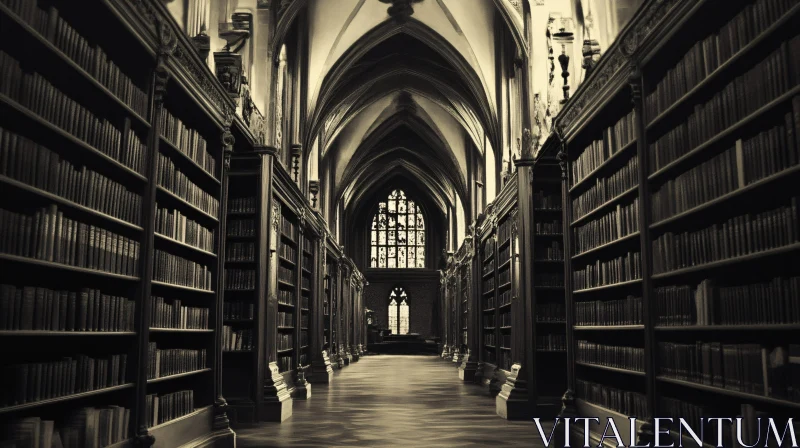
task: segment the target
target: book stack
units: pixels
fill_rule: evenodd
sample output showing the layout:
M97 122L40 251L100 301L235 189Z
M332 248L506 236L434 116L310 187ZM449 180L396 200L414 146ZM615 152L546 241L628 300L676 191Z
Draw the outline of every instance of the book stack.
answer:
M584 340L577 340L576 358L577 362L582 363L611 367L639 372L645 372L644 364L645 360L644 353L644 348L640 348L627 346L615 346L602 344Z
M255 244L248 242L241 242L231 241L226 244L226 261L231 262L253 262L256 260L255 255Z
M17 364L6 367L4 372L5 378L14 382L18 387L4 389L0 399L0 406L12 406L45 400L127 384L127 356L122 354L99 358L94 358L83 355L68 357L54 361Z
M194 390L182 390L175 392L161 395L155 394L148 394L146 397L147 420L148 427L153 427L194 412Z
M162 108L159 124L162 137L171 143L181 152L192 160L202 169L213 176L216 171L216 162L215 158L207 149L207 142L198 131L187 127L179 118L171 114L166 108Z
M247 351L253 349L253 338L252 329L235 329L231 326L225 325L223 328L223 341L222 345L223 351Z
M157 184L184 201L208 215L215 216L219 215L219 200L212 194L204 190L191 180L191 178L177 167L167 156L159 153L158 161Z
M639 230L639 200L635 197L632 203L625 205L619 204L604 215L583 225L573 228L573 238L576 255L582 253L632 234Z
M155 224L155 232L162 235L205 251L213 253L215 249L214 231L191 219L179 211L161 207L158 207L156 211Z
M291 350L293 347L293 334L289 333L290 334L278 334L277 347L279 351L287 350Z
M646 395L639 393L620 389L605 385L583 380L576 380L577 396L587 401L615 411L631 417L643 418L647 416Z
M564 254L562 244L560 241L552 241L550 245L543 248L537 248L534 258L539 261L564 261Z
M251 219L228 219L227 226L227 235L233 237L254 237L256 228L255 227L255 220Z
M50 193L72 202L138 226L140 222L141 195L129 190L126 186L82 165L77 165L61 157L61 155L27 138L0 127L0 174Z
M223 305L223 320L251 320L255 318L255 307L253 303L243 302L226 302Z
M545 334L538 337L536 341L536 350L545 351L566 351L567 344L566 343L566 335L562 334Z
M592 186L588 188L576 197L572 199L572 215L574 220L580 219L606 203L618 197L637 186L639 182L638 171L638 156L634 155L623 166L606 177L597 177Z
M256 201L256 197L249 196L251 197L243 197L229 198L228 209L228 213L243 213L241 214L250 213L256 213L256 208L257 203Z
M546 193L543 191L538 191L533 193L533 202L535 209L544 210L550 210L557 211L561 209L561 198L559 194L553 193Z
M628 325L642 325L642 301L641 297L628 296L624 299L601 301L593 301L579 302L575 304L575 325L582 326L605 326Z
M279 311L277 315L277 321L279 327L294 327L294 313L290 312Z
M206 368L207 364L207 356L206 349L193 350L191 349L159 349L154 341L148 344L148 364L147 369L148 379L155 379L167 376L196 371Z
M199 307L183 306L181 299L173 299L171 303L167 303L164 298L153 296L151 300L151 328L190 329L209 329L209 309Z
M254 270L242 269L231 269L225 268L225 288L229 290L250 290L255 288L256 273Z
M13 255L128 276L138 276L139 242L96 226L71 219L64 214L55 203L48 207L39 209L34 214L20 213L0 208L0 225L6 232L0 240L0 252Z
M153 279L160 282L204 290L211 291L212 279L212 271L205 265L159 250L155 250L155 258Z
M563 303L542 303L536 305L536 315L535 317L537 322L563 322L565 318L565 309Z
M563 229L563 223L559 220L554 220L551 222L536 222L534 232L538 235L560 235Z
M283 305L294 306L294 296L295 298L294 292L287 290L279 290L278 293L278 300L279 304Z
M123 297L104 294L100 290L84 288L78 291L56 290L40 287L18 287L14 285L2 284L0 288L0 330L28 330L49 331L130 332L134 331L135 301Z
M618 283L640 279L641 277L641 265L639 252L629 252L625 255L604 261L597 260L594 264L587 265L582 269L573 272L573 286L574 290L580 290L609 285L613 285Z
M57 447L70 448L103 447L122 442L130 436L130 409L119 406L79 408L71 411L57 424L55 420L44 420L39 417L30 417L14 420L8 423L5 429L4 441L12 444L8 446L31 447Z

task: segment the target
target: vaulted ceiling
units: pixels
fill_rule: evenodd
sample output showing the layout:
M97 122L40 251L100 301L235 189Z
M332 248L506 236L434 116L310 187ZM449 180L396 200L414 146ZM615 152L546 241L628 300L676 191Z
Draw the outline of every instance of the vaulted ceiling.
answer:
M306 123L303 141L320 152L326 169L333 173L332 199L343 202L346 211L359 207L388 179L400 178L413 182L423 189L444 215L459 208L469 211L470 160L483 160L484 151L500 147L501 119L498 109L498 35L503 32L520 46L521 15L516 1L502 0L307 0L292 2L291 9L306 8L308 54L306 84ZM392 15L389 11L409 11L413 7L413 15Z

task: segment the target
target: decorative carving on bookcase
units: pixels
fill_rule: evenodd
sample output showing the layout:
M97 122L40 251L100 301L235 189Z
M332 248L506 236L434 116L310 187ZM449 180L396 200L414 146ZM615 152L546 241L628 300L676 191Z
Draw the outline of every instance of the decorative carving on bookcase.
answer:
M609 80L628 62L628 58L621 53L618 48L613 50L607 55L607 59L597 68L589 81L589 84L581 87L579 95L573 96L572 101L565 105L566 109L558 120L559 125L567 127L577 118L588 105L596 103L598 95L602 93L604 86L608 85Z
M298 229L300 234L305 234L306 226L306 212L305 208L300 208L298 216L299 224Z
M218 85L209 74L207 67L199 65L190 55L190 50L179 44L176 49L174 54L176 59L196 84L199 90L205 93L210 101L221 111L225 109L225 107L230 105L230 100L223 95Z
M148 0L126 0L129 5L137 12L143 24L153 30L155 30L157 24L161 22L161 18L154 8Z
M641 80L642 74L640 69L637 64L632 64L630 68L630 73L628 79L629 85L631 89L631 102L635 108L640 102L642 98L642 89Z
M215 70L215 75L228 95L235 100L240 97L242 84L247 82L243 81L242 66L242 55L228 51L214 52Z
M298 143L291 144L291 159L292 177L295 183L299 183L300 179L300 169L302 154L302 145Z
M652 32L669 14L670 10L677 5L688 0L657 0L659 1L644 2L643 8L645 8L639 19L628 31L622 38L620 49L627 56L633 55Z
M221 137L221 141L223 150L224 168L226 171L230 169L231 158L233 151L233 147L235 143L235 138L231 132L230 128L232 124L233 116L233 112L229 106L224 109L223 130Z
M157 25L159 42L159 46L157 56L157 61L154 74L155 75L154 84L154 100L157 105L162 105L166 94L167 85L170 77L167 67L167 62L177 47L177 39L170 25L160 20Z
M281 207L279 203L274 203L272 213L272 225L275 232L280 232L281 216Z
M214 416L212 427L215 431L218 430L222 430L226 429L230 427L230 422L228 418L226 413L228 404L224 397L220 394L216 399L214 403L214 408L213 412Z

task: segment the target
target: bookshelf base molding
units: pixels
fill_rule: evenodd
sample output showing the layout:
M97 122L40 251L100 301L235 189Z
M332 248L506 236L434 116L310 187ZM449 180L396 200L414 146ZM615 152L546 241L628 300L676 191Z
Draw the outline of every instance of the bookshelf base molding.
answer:
M260 421L275 422L281 422L292 416L293 401L283 376L279 371L276 361L269 364L269 371L265 380L263 401L260 405L258 416Z
M484 371L485 367L485 363L479 360L476 364L476 368L473 377L473 383L479 385L483 385Z
M451 357L450 348L445 344L443 347L442 353L441 355L442 359L449 360Z
M216 431L193 441L185 445L187 447L208 448L235 448L236 445L235 440L235 433L229 428Z
M466 382L474 382L478 368L478 363L475 361L470 359L470 357L466 357L458 367L458 371L459 379Z
M333 370L331 361L328 356L327 352L323 350L320 355L313 360L311 366L311 373L308 381L313 384L328 384L332 381L333 375Z
M520 366L516 365L512 367L512 374L508 376L499 393L495 398L496 404L496 413L501 417L508 420L519 420L532 418L534 414L531 404L528 397L528 391L526 381L519 378Z
M232 398L229 401L226 412L230 420L230 424L234 427L242 423L253 423L256 421L257 407L255 402L247 397L239 400Z
M503 386L506 382L506 376L504 372L500 369L494 366L490 366L491 374L487 376L488 382L484 380L488 386L489 390L489 394L493 397L496 397L501 391Z
M308 400L311 396L311 386L306 378L305 368L299 368L296 372L296 378L294 384L294 389L292 392L292 398L295 400Z

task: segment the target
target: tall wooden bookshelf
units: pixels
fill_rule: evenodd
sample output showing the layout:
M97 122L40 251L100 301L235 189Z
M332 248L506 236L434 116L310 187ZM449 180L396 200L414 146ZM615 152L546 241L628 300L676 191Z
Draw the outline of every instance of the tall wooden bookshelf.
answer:
M584 415L614 417L621 434L628 434L627 417L724 416L734 410L748 420L765 413L779 419L796 414L800 399L788 390L788 354L797 350L798 238L796 194L799 153L800 69L794 56L800 47L797 24L800 6L792 2L730 2L723 11L711 2L670 1L645 4L555 120L562 136L570 205L564 212L567 253L567 294L571 371L564 407ZM605 281L592 278L589 266L618 258L621 270ZM653 440L652 425L648 422L638 429L640 444ZM716 445L716 434L707 434L704 444ZM725 428L723 437L730 443L731 431ZM751 427L744 439L756 438Z
M297 365L297 356L295 348L298 324L297 319L299 304L298 285L301 274L298 265L298 259L300 252L298 225L297 216L284 204L280 204L280 237L278 243L278 255L280 262L277 268L278 285L277 292L278 301L277 340L277 360L279 369L287 384L294 385L293 373Z
M536 403L536 416L555 416L561 408L561 393L567 386L566 378L567 362L566 319L564 288L565 254L562 215L563 211L561 171L553 149L544 148L539 153L532 168L533 174L532 186L533 194L533 266L529 276L533 293L533 345L526 350L533 360L535 380L531 393Z
M0 65L5 73L0 88L2 123L0 182L18 200L1 202L3 239L0 249L3 319L0 337L5 338L3 368L13 366L19 378L42 388L31 393L18 384L6 388L16 394L2 397L0 415L23 433L56 431L63 437L96 437L101 444L176 446L190 443L233 444L233 433L228 428L220 382L222 264L225 195L224 154L233 148L221 138L240 123L224 120L234 106L202 63L161 4L147 2L142 6L160 23L162 34L185 58L167 63L168 54L157 60L155 23L143 24L127 3L92 1L93 17L63 1L0 2ZM198 97L194 89L200 78L210 84ZM103 423L87 434L87 420Z

